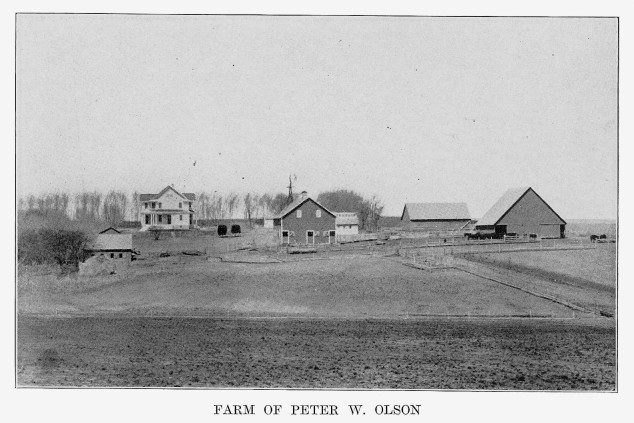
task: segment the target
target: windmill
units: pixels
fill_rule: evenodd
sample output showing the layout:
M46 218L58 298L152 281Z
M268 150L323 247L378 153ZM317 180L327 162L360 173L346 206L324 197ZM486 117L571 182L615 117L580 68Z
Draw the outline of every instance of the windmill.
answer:
M297 176L294 174L290 175L289 176L289 186L287 187L288 189L289 190L287 199L286 204L287 205L293 202L294 196L293 198L292 186L292 182L295 181L296 183L297 179Z

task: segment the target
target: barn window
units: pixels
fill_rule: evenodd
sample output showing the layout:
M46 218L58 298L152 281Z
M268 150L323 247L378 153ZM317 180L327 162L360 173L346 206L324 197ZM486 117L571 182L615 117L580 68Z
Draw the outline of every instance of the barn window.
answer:
M302 218L302 210L297 210L296 217L298 218Z
M316 210L315 215L316 213L316 218L321 218L321 210Z

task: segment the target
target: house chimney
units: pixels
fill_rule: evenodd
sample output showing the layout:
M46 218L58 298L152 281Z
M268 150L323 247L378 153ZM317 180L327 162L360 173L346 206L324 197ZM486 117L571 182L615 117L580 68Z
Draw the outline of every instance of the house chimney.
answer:
M307 190L306 192L305 190L301 192L301 198L305 198L309 195L307 195Z

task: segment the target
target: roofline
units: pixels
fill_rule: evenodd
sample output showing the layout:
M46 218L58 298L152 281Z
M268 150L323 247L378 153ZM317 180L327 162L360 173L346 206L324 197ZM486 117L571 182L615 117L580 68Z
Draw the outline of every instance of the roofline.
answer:
M404 214L408 204L464 204L467 208L467 212L469 211L468 206L466 202L449 202L447 203L405 203L401 216L400 220L403 220ZM473 218L469 217L456 219L412 219L410 216L410 221L414 221L435 220L463 220L467 219L471 220Z
M319 203L315 200L309 197L306 197L306 198L291 209L286 213L283 215L278 216L277 218L282 219L289 215L291 213L299 207L309 200L314 202L316 204L323 209L333 217L336 219L336 215L325 207Z
M415 222L426 222L445 221L462 221L466 220L469 221L472 219L468 218L458 218L452 219L442 218L439 218L435 219L410 219L410 221Z
M567 224L567 222L557 213L552 208L538 193L531 188L528 188L533 191L533 192L552 212L565 224Z
M532 187L528 187L524 193L506 210L498 220L493 223L493 226L497 225L509 212L529 191L533 191L533 192L558 218L566 224L567 224L565 220L559 216L545 200L542 199ZM483 226L491 226L489 225L480 225Z
M158 200L162 194L163 195L169 189L173 190L174 192L182 198L187 201L194 201L196 200L191 200L187 198L184 194L180 192L170 185L167 186L157 193L142 193L139 195L149 195L153 197L149 200L143 200L146 201L151 201ZM190 194L194 194L195 197L195 193L187 193Z
M120 251L129 252L127 251L133 252L134 250L129 248L125 248L109 249L100 249L86 248L83 250L88 251L111 251Z
M498 224L521 199L525 196L528 191L532 189L531 187L528 187L524 192L523 194L519 196L517 200L509 207L507 209L500 217L500 218L496 220L493 224L493 226ZM489 225L483 225L486 226L491 226ZM503 196L505 195L504 193Z

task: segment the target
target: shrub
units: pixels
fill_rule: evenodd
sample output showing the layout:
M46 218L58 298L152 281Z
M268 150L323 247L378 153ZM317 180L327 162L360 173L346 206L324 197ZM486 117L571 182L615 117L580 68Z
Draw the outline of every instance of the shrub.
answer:
M41 229L37 230L31 230L20 233L18 239L18 259L21 263L28 264L37 264L56 263L61 266L68 265L78 266L78 263L84 259L85 255L84 249L87 241L86 235L80 231L48 229Z
M217 229L218 235L221 236L226 236L227 232L227 226L225 225L219 225Z
M231 233L234 234L240 234L241 232L241 230L240 225L235 224L231 226Z

